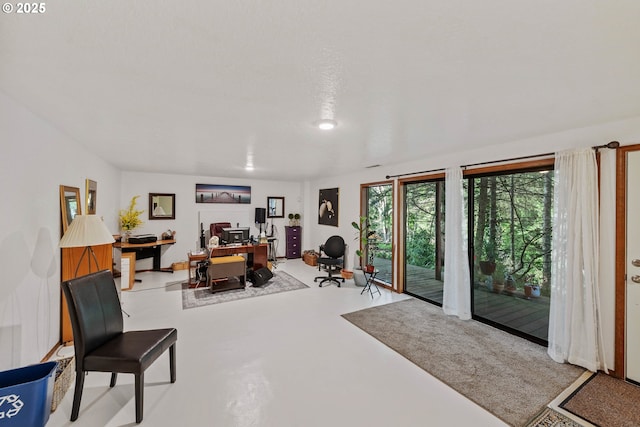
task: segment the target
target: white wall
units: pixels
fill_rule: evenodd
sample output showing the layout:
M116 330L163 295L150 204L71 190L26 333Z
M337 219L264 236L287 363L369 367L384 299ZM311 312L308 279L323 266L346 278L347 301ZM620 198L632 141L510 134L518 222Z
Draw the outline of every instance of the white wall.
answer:
M159 236L168 229L176 232L176 245L165 247L162 257L162 267L170 267L173 262L186 260L188 251L199 248L200 225L202 221L207 237L210 222L226 221L243 226L250 226L252 235L258 236L258 229L255 224L255 207L266 208L268 196L285 198L285 218L268 219L268 223L274 225L274 234L278 239L277 256L285 256L285 243L284 226L288 224L287 214L291 212L302 212L303 184L296 182L273 181L184 175L157 174L133 172L123 172L121 193L119 207L126 208L133 196L140 195L137 204L137 209L144 209L142 216L144 223L134 234L154 234ZM195 184L221 184L251 186L251 204L212 204L195 202ZM148 193L174 193L176 197L176 205L175 220L148 220ZM137 260L136 269L151 268L151 259Z
M0 329L0 370L39 362L59 341L60 310L60 251L57 246L60 238L60 208L59 185L66 185L80 188L84 200L85 178L90 178L98 183L97 214L103 216L109 226L115 225L116 213L113 208L119 200L119 171L88 152L79 144L0 92L0 181L2 185L3 214L0 223ZM81 206L84 213L85 205L83 200Z

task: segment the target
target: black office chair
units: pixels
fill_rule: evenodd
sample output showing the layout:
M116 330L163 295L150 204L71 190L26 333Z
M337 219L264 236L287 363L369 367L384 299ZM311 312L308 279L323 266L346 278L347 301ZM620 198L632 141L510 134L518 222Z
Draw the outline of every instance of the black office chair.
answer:
M321 288L324 282L335 282L339 288L340 286L340 281L344 282L345 278L333 276L333 273L341 270L344 263L344 257L346 246L343 237L337 236L331 236L324 244L320 246L319 255L317 260L319 268L322 266L326 267L328 271L328 276L320 276L315 278L314 282L320 279L322 279L319 285ZM326 256L322 256L323 252Z
M143 420L143 402L144 372L165 350L169 349L170 379L172 384L176 381L175 346L177 339L177 330L173 328L123 332L123 322L120 302L111 271L104 270L61 283L67 301L74 337L76 376L75 390L70 421L75 421L78 417L85 376L87 371L111 372L110 388L115 386L118 373L130 373L135 375L135 398L136 424Z

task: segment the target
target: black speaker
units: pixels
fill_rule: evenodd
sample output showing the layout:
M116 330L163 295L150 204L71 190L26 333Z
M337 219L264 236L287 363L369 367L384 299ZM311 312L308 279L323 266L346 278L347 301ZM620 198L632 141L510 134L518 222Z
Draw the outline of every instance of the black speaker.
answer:
M268 268L264 267L254 271L253 276L253 286L258 287L262 286L266 283L273 277L273 274Z
M255 208L255 223L262 224L266 223L266 208Z

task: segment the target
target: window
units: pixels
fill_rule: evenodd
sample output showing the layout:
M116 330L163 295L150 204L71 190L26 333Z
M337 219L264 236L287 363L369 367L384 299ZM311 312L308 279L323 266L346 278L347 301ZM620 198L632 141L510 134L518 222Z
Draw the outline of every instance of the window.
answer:
M473 288L473 317L542 343L547 342L550 295L549 282L551 271L551 228L553 209L553 175L548 167L532 171L514 171L468 178L468 185L474 197L469 197L469 212L473 212L469 241L473 260L472 278Z
M363 201L363 205L365 209L362 216L366 217L369 228L374 234L368 248L363 248L366 259L372 259L374 267L379 271L376 277L376 279L384 284L391 285L393 281L393 265L392 261L393 235L393 184L389 183L381 184L370 184L362 186Z
M443 288L444 233L444 180L435 180L433 181L412 182L404 184L404 216L405 220L404 231L404 288L405 292L417 297L437 304L442 306Z

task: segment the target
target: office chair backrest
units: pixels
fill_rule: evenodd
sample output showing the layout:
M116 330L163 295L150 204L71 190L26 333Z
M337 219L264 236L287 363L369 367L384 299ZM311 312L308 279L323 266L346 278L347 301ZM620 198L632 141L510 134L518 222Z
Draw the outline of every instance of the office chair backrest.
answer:
M323 246L323 250L325 254L332 258L338 258L343 256L345 252L346 247L343 237L335 235L330 237Z
M210 226L210 237L216 236L221 239L223 227L224 228L228 228L232 227L232 226L230 222L218 222L216 223L211 223Z
M76 362L81 370L84 356L111 339L123 332L123 321L120 302L114 280L110 270L104 270L67 281L61 284L66 298L73 330Z

